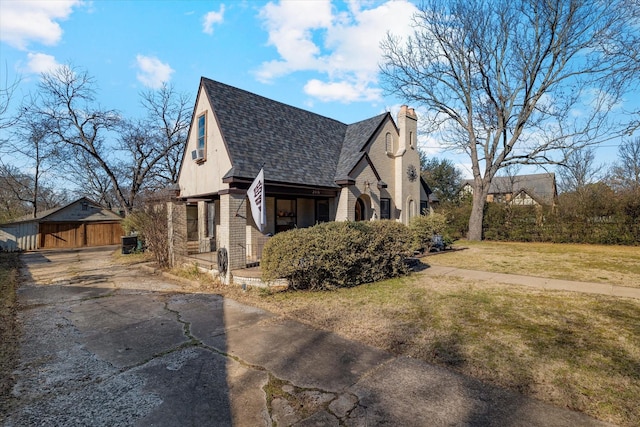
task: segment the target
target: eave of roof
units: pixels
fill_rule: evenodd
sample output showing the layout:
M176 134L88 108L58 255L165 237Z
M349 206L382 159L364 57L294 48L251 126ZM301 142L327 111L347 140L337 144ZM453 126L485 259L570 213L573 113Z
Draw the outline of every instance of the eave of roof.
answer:
M29 222L36 221L41 221L46 220L46 218L71 206L82 201L85 201L106 210L108 210L107 208L92 200L86 197L80 197L80 198L60 207L50 209L38 212L36 216L30 215L26 215L9 222L1 224L0 225L9 225Z

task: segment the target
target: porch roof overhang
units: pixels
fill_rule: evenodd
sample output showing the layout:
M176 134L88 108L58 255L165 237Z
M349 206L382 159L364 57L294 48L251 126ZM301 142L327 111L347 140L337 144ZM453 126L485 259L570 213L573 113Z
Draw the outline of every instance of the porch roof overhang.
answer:
M267 197L281 196L288 197L315 198L333 198L338 196L340 188L334 187L329 188L323 187L291 184L273 183L265 182L265 191ZM188 203L195 203L199 201L210 201L217 198L221 195L228 194L239 194L246 193L252 181L245 179L233 179L228 189L224 189L217 192L204 195L188 196L180 199Z

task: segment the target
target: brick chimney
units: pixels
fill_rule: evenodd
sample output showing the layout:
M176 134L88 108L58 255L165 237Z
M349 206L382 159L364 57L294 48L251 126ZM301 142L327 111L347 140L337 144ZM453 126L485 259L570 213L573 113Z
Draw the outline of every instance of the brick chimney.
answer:
M406 105L402 105L398 113L397 122L400 131L399 140L399 152L411 148L416 148L417 126L417 116L414 108L411 108Z

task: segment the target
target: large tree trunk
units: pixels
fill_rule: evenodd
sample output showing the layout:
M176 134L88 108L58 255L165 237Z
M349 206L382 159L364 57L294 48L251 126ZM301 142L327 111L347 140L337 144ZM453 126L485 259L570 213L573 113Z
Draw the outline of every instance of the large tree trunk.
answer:
M472 208L469 220L469 230L467 236L468 240L478 241L482 241L484 207L486 199L486 196L483 191L474 191L473 195Z

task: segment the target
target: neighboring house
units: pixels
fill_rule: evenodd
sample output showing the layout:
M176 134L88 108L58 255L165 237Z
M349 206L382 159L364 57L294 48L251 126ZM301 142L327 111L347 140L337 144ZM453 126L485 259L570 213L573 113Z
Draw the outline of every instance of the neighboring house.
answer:
M495 176L492 182L487 197L487 202L510 203L514 205L538 205L555 206L557 199L557 191L555 177L555 173L544 173L542 174L536 174L509 176ZM473 180L464 180L461 194L473 194Z
M187 238L193 251L206 252L225 247L228 251L230 269L245 267L248 258L265 241L265 236L297 227L308 227L324 221L392 219L406 223L427 208L429 190L419 176L420 161L417 148L417 118L413 109L402 106L396 123L388 112L350 125L202 77L178 180L179 198L187 203ZM252 219L246 192L263 165L266 194L266 229L261 233Z
M46 249L53 248L71 248L120 244L123 233L120 216L112 211L84 197L62 207L39 212L35 218L31 215L20 218L9 223L0 225L0 247L6 251Z

